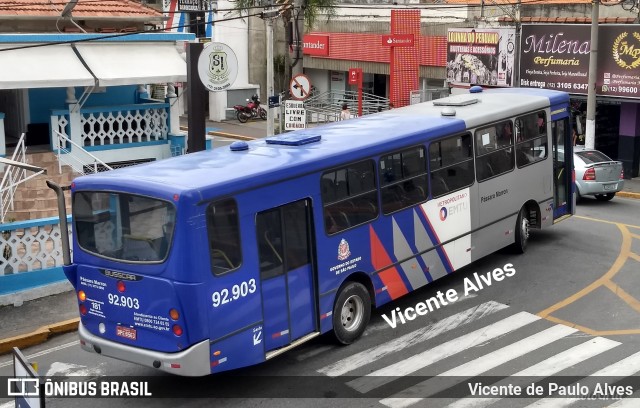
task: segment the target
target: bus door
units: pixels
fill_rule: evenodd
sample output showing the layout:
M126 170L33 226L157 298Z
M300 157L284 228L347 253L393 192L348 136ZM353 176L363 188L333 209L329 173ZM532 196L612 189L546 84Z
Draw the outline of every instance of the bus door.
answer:
M553 213L554 220L572 212L572 174L573 168L572 151L572 147L569 142L569 128L568 117L551 121L552 133L553 173L554 203Z
M314 268L312 260L311 242L312 222L310 201L306 199L257 213L256 226L263 308L263 329L266 351L282 347L303 336L317 330Z

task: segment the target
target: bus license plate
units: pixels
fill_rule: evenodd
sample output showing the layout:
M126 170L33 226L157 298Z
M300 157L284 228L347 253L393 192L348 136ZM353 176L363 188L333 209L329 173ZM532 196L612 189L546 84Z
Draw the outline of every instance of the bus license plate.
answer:
M136 340L137 336L136 329L119 326L116 326L116 335L125 338L132 340Z
M604 190L609 191L617 189L617 183L613 184L604 185Z

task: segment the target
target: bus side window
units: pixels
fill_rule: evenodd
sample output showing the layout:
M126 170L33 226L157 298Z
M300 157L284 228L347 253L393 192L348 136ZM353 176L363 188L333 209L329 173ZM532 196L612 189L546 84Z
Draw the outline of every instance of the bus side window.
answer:
M426 191L428 191L427 167L425 150L423 146L418 146L406 150L381 157L379 165L383 214L389 214L395 211L409 207L427 199Z
M473 148L471 135L468 133L465 134L453 136L431 143L429 147L429 156L431 160L430 178L431 182L431 193L432 197L439 197L447 194L451 192L471 185L474 181L473 158ZM437 156L440 160L434 160Z
M476 142L485 148L476 148L476 176L479 182L507 172L512 170L514 166L513 135L513 126L511 121L504 121L475 131Z
M329 236L354 226L360 225L375 219L378 215L377 187L374 172L374 165L372 160L364 160L345 167L324 173L321 179L321 193L324 217L325 231Z
M521 116L516 119L516 128L519 129L518 133L518 137L516 145L516 158L517 166L522 167L540 161L545 160L547 156L547 145L546 116L544 111Z
M225 199L211 203L207 208L206 214L212 272L216 275L223 274L240 266L242 257L240 241L238 212L235 200L231 199Z

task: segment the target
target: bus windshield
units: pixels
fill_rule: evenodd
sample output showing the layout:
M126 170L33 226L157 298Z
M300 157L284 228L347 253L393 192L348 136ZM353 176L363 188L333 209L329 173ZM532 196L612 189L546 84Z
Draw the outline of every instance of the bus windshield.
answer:
M175 222L175 208L172 203L152 198L131 194L107 192L84 192L74 194L73 209L74 227L79 246L89 252L99 256L130 262L148 262L157 263L162 261L167 257Z

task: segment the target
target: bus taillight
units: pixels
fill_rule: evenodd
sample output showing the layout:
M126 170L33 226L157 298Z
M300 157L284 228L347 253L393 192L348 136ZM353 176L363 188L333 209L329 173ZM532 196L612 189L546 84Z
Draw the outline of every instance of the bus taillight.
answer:
M180 325L176 324L175 324L172 329L173 329L173 333L177 336L181 336L183 334L183 330Z
M120 293L124 293L126 289L126 287L123 281L118 281L117 284L117 289Z
M78 293L78 298L80 302L84 302L86 299L86 294L83 290L79 290Z
M175 309L171 309L169 314L172 320L177 321L179 318L179 312Z
M80 312L83 316L87 314L87 308L85 304L80 304L79 309Z

